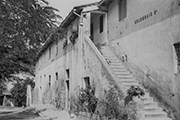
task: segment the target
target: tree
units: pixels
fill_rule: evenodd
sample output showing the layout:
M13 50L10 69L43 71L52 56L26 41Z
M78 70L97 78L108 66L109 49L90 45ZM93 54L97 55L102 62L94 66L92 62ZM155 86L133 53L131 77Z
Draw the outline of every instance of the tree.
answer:
M60 16L55 13L55 11L59 11L58 10L50 6L46 0L0 0L0 80L6 80L12 77L13 74L17 74L21 72L27 72L31 74L32 75L34 75L34 61L37 55L37 52L49 37L53 34L58 32L56 23L58 18L62 18Z
M11 93L13 97L13 101L16 107L17 106L25 106L26 104L26 95L27 85L31 85L31 88L34 88L35 84L33 81L33 79L30 79L28 76L25 80L23 79L16 78L16 83L15 81L14 86L11 90Z

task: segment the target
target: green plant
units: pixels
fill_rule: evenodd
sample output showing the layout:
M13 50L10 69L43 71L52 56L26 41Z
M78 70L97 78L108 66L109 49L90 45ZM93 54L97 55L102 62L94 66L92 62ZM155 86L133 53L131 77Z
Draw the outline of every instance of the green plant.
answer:
M22 79L18 78L16 79L16 83L12 84L14 85L12 89L11 88L11 93L13 97L13 101L15 106L26 106L26 95L27 85L31 85L32 90L33 89L35 85L35 83L32 78L27 77L26 79Z
M96 109L98 100L95 95L95 88L90 87L92 86L88 86L85 88L81 88L80 91L79 97L77 101L77 106L76 104L78 111L93 113L94 113Z
M64 92L65 94L64 80L63 79L59 79L61 80L57 81L57 83L55 87L55 102L54 100L55 104L55 107L58 109L64 109L65 105L65 100L64 99L65 97Z
M129 102L133 100L133 97L139 96L138 97L146 95L145 94L144 90L137 86L138 87L132 86L127 90L127 96L125 98L124 103L125 107Z
M117 119L125 117L126 116L122 113L124 112L122 108L123 108L123 104L122 104L118 101L121 99L118 92L115 88L110 88L106 93L106 95L105 99L100 100L98 103L98 108L97 110L100 115L101 116L105 116L109 119L113 119L113 118Z
M136 114L137 115L136 103L132 101L130 105L130 102L125 108L123 103L124 97L119 94L123 94L119 92L121 91L117 91L115 88L111 88L106 92L106 96L105 99L101 100L98 102L97 113L101 114L100 115L100 116L104 116L108 118L109 119L126 120L137 120Z
M65 49L68 43L66 39L63 44L63 49Z
M72 34L69 38L72 44L75 44L75 41L78 36L78 31L76 30L74 30L73 29Z

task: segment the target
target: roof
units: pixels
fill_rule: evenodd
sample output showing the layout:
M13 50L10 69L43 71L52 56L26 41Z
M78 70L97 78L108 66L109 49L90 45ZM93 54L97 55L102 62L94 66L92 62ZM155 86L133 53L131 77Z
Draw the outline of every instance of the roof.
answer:
M99 6L103 6L107 5L114 0L101 0L98 4Z
M77 6L76 6L72 9L68 15L61 24L60 27L66 28L71 22L75 20L78 16L73 13L76 13L80 15L83 10L83 8L95 5L98 5L98 2L94 2L96 3L91 3L83 5Z
M96 3L91 3L83 5L77 6L76 6L72 9L68 15L62 22L58 29L65 28L67 28L71 22L75 20L78 16L74 14L74 12L78 14L82 14L81 13L83 10L83 8L95 5L98 5L98 2L94 2ZM46 49L55 41L52 39L51 38L52 34L47 40L40 50L39 50L37 59L41 56Z

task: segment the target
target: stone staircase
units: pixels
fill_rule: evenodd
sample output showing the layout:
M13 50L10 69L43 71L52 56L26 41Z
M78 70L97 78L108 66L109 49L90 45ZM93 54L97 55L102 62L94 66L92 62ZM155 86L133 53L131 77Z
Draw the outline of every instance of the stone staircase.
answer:
M128 71L122 63L115 55L110 49L108 46L102 46L101 52L109 65L114 74L118 79L116 82L119 84L123 84L125 87L125 93L129 87L133 85L134 86L138 86L142 88L140 84L136 81L134 76ZM154 101L152 97L151 98L149 94L146 90L145 92L145 96L141 97L140 100L143 104L143 109L141 114L144 116L139 120L173 120L167 117L167 113L163 111L161 107L159 107L157 102Z

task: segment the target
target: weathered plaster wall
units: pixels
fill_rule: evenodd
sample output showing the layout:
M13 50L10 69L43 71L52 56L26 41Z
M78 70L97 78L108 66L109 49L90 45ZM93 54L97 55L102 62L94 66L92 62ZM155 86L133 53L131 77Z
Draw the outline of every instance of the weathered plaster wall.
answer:
M44 103L48 103L52 102L52 101L55 97L54 92L55 94L55 85L57 81L56 78L56 71L58 74L58 80L60 80L64 79L64 64L63 57L53 62L49 65L40 71L36 74L36 88L38 88L39 94L39 102L42 103L42 102ZM51 76L51 81L49 81L49 76ZM51 84L49 87L49 83Z
M93 18L91 22L93 23L93 28L94 28L93 32L94 36L94 41L93 39L94 44L100 43L101 44L105 43L106 41L107 43L107 36L106 38L107 32L107 15L103 15L103 24L104 28L103 26L103 32L100 33L100 16L103 14L92 14Z
M180 1L178 0L145 0L147 1L141 0L136 1L132 0L127 0L127 17L124 19L120 21L119 20L119 12L118 0L114 0L108 7L108 40L114 40L127 35L131 33L147 27L164 20L175 14L179 13L180 9L179 2L180 4Z
M57 43L55 40L54 43L49 46L43 53L39 58L36 64L35 68L36 74L40 71L48 66L54 61L60 58L64 55L63 46L63 42L64 44L65 39L61 40L57 40ZM51 57L49 57L49 51L50 49L49 48L51 47Z
M64 84L67 79L66 71L65 70L69 69L71 69L72 60L72 54L71 43L69 39L69 38L72 34L72 30L78 30L78 19L76 19L67 29L67 38L62 40L58 40L53 42L44 52L39 58L36 64L36 88L38 89L39 93L39 102L42 103L49 103L53 101L55 99L57 90L56 88L59 86L61 86L60 84L61 82L60 81L64 80ZM63 49L63 45L66 39L69 41L68 42L68 46L70 46L65 48L67 49ZM51 76L51 87L49 87L49 76ZM56 79L56 73L58 73L58 82ZM66 89L67 89L65 86L64 90L65 88L64 92L67 92ZM63 94L64 97L67 97L66 94ZM70 70L70 74L73 72ZM71 77L70 80L72 78L71 75L69 76ZM66 84L63 85L66 86Z
M166 107L172 108L177 116L180 115L180 107L179 105L180 101L179 97L180 95L179 90L180 78L178 74L176 74L177 70L177 64L176 55L173 44L179 42L180 42L179 35L180 37L180 17L179 10L180 12L179 0L155 0L139 1L127 0L127 16L123 21L118 21L118 7L116 2L111 3L109 7L108 18L108 22L109 38L117 54L127 55L129 61L134 65L136 69L132 69L137 76L141 76L141 82L143 81L150 90L158 98L160 102L163 102ZM154 81L154 82L148 79L145 74L150 74ZM148 18L142 16L150 14ZM138 70L142 70L143 73L139 73ZM176 96L171 96L174 94Z
M95 87L95 95L100 99L102 99L104 95L104 90L108 90L110 85L111 86L115 87L116 86L116 82L115 81L110 74L99 57L97 56L101 54L100 53L98 54L95 52L99 52L93 43L90 45L87 41L88 40L83 39L83 42L79 40L75 45L71 46L72 51L71 52L72 59L70 67L69 67L71 72L72 70L71 76L72 74L71 85L71 101L73 101L73 99L78 97L79 91L80 88L85 87L85 82L84 77L89 77L90 79L90 85L93 87ZM88 38L89 42L91 42L93 42L89 39ZM92 48L92 45L93 45L94 48Z

